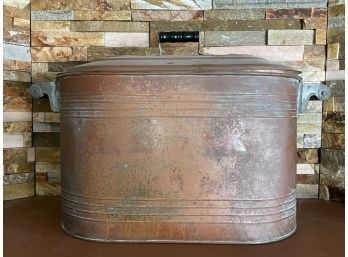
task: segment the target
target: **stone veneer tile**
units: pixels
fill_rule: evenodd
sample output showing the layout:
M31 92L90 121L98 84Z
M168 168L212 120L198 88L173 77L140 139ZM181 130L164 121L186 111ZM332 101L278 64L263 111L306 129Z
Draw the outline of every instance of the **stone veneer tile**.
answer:
M314 42L314 31L312 30L269 30L268 33L268 40L267 44L270 45L312 45Z
M207 20L260 20L265 19L266 10L264 9L249 9L235 10L231 9L233 10L210 10L204 11L204 19Z
M340 16L338 17L329 17L328 20L328 28L343 27L345 26L345 16Z
M266 45L266 31L205 31L204 46L220 46L247 45L251 46L256 45Z
M60 145L60 133L58 132L53 132L49 133L44 132L40 133L33 133L33 146L36 147L59 147Z
M259 30L280 29L302 29L301 20L292 20L280 19L278 20L215 20L193 21L178 21L176 22L166 21L150 22L150 31L210 31L250 31L254 30L261 31Z
M60 149L57 147L36 147L36 161L39 162L60 162Z
M32 46L104 46L104 32L81 32L49 31L45 31L43 32L32 32L31 38Z
M3 121L5 122L9 122L26 121L31 121L32 119L32 113L30 112L11 111L10 111L4 111L3 114Z
M295 62L278 62L278 63L290 66L294 68L298 69L303 72L306 71L325 71L325 61L299 61Z
M32 122L4 122L3 125L3 132L6 133L13 134L27 132L31 132L32 130Z
M30 3L30 0L4 0L2 1L3 5L7 6L11 6L17 8L21 8L19 9L27 7Z
M31 50L32 58L33 62L56 62L77 61L87 61L87 47L32 47Z
M327 71L326 74L326 80L344 80L345 78L345 70L339 70L337 71Z
M10 60L6 59L8 60L3 60L3 69L7 70L11 70L16 71L16 70L21 71L25 71L30 72L31 70L31 62L26 62L14 60Z
M329 28L327 31L327 43L344 43L345 37L345 28L343 27L339 27L335 28Z
M61 166L60 163L41 162L36 162L35 165L37 174L38 173L43 173L47 172L54 173L52 172L59 173L60 171Z
M34 173L32 172L28 173L22 173L5 175L3 178L3 181L4 185L17 184L33 182L34 180Z
M111 32L148 32L149 30L149 23L147 22L128 22L108 21L75 21L71 22L71 31L79 31L83 32L87 31L91 31L96 32L94 31Z
M107 11L126 10L130 9L130 0L86 0L82 1L64 0L57 1L47 0L31 0L31 9L34 10L88 10Z
M326 85L331 88L331 95L332 97L337 96L345 97L345 81L343 80L337 80L335 81L326 81Z
M319 187L318 185L306 184L297 184L296 187L296 197L299 198L318 198L318 193Z
M300 2L297 0L255 0L246 2L239 0L213 0L213 9L235 9L258 8L314 8L321 7L325 8L327 4L327 0L305 0Z
M344 134L330 133L322 133L322 146L323 148L332 149L344 149L345 147L345 136Z
M152 9L173 10L203 10L212 9L212 0L198 0L194 1L186 0L159 0L155 1L151 0L131 0L131 9Z
M319 149L298 149L297 152L297 164L315 164L319 163ZM298 171L297 174L299 174Z
M267 9L266 12L266 19L302 19L311 18L315 17L326 18L327 14L327 8L288 8L284 9Z
M188 21L199 20L203 20L203 11L197 10L199 11L165 11L159 10L161 11L151 10L133 10L132 13L132 21Z
M201 54L208 55L216 55L239 54L246 54L253 55L259 57L268 59L274 61L302 61L304 52L304 46L236 46L234 47L205 47L200 49Z
M31 24L31 31L70 31L70 21L32 21Z
M10 200L22 198L32 196L34 196L35 192L35 186L33 182L29 182L31 183L24 183L18 184L4 185L3 190L4 201L5 200Z
M345 14L345 6L344 4L340 4L340 5L333 6L328 8L328 15L329 19L331 17L344 16Z
M340 60L336 59L337 60L327 60L326 65L326 69L327 71L331 71L340 70Z
M27 141L28 135L23 135L26 133L18 134L12 134L4 133L3 136L3 147L6 148L26 147L30 147L31 145L31 140L29 142ZM26 144L29 143L30 143L30 144ZM31 133L30 134L31 136Z
M33 131L34 133L39 132L60 132L60 125L59 123L47 122L34 122L33 125Z
M300 75L303 79L306 82L310 82L325 81L325 77L326 73L325 71L311 71L309 72L304 72L301 74Z
M30 21L29 19L25 19L19 18L14 17L13 20L13 28L16 29L28 30L29 32L30 28Z
M4 165L8 164L12 164L14 163L18 164L30 162L34 162L35 160L35 154L34 148L4 148L3 151L3 163Z
M297 169L296 174L301 174L301 175L305 174L308 175L312 175L316 173L318 173L319 169L319 164L297 164Z
M5 60L7 59L20 61L31 62L30 47L25 46L22 46L10 44L3 43L3 59Z
M316 29L315 32L315 44L320 45L325 45L326 43L326 38L327 34L326 33L326 29Z
M343 44L335 43L331 44L328 44L327 47L327 59L331 60L332 59L341 59L339 58L340 56L340 50L344 47ZM345 57L343 56L345 55L341 56L341 57Z
M329 113L324 113L324 120L322 128L323 133L344 133L345 127L345 120L344 122L345 117L344 113L338 112L327 112Z
M327 18L311 18L307 19L304 19L303 22L303 28L306 29L326 29L327 27Z
M30 35L29 31L16 31L14 30L6 31L7 30L3 31L3 42L9 44L13 44L26 46L30 46Z
M30 19L30 12L29 5L23 8L19 8L11 6L3 5L3 16L12 17L20 18L25 19Z
M44 11L31 11L31 20L72 20L74 19L73 12L72 10L46 10Z
M116 11L104 11L84 10L80 10L78 11L74 11L74 20L109 20L122 21L120 20L130 21L131 19L131 12L130 10Z
M113 32L105 32L105 46L108 47L148 47L149 45L149 33L132 33L120 32L121 33Z
M323 112L344 112L345 110L345 100L344 96L333 96L335 97L331 97L323 102Z
M304 48L304 60L307 61L316 61L321 62L319 61L325 62L326 58L326 54L325 47L324 45L305 45Z
M19 71L12 71L4 70L3 73L3 79L6 80L15 81L26 82L30 82L31 80L31 74L29 72Z
M35 171L35 167L34 163L21 163L19 164L5 164L4 166L4 170L5 174L13 174L26 173L33 172Z

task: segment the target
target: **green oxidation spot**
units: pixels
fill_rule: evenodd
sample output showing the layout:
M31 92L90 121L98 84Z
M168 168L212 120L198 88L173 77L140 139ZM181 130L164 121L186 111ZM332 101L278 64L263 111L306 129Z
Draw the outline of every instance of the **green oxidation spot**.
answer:
M113 166L113 168L115 168L119 170L128 170L129 167L127 163L115 163Z

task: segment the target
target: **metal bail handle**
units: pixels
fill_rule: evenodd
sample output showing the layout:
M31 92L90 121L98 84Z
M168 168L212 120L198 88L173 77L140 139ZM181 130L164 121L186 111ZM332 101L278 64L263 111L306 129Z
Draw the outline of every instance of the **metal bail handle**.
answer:
M39 83L35 83L30 86L29 91L30 94L33 98L38 99L46 95L48 96L50 104L50 106L53 112L59 112L60 108L59 99L60 101L60 95L58 87L55 82L37 82Z
M297 107L298 113L303 113L307 111L309 101L312 96L314 96L319 100L323 101L329 98L331 94L331 89L327 86L324 84L320 82L310 82L302 83L301 81L300 85L299 90L300 93L298 97L298 105Z
M199 42L199 32L197 31L187 31L189 32L181 31L176 31L172 32L159 32L158 35L158 40L160 43L169 42Z

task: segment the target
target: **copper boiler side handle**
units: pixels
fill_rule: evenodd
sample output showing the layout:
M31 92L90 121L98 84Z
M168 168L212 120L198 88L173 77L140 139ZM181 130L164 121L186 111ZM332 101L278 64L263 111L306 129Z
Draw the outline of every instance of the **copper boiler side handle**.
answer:
M33 98L38 99L46 95L48 96L50 104L50 106L53 112L59 112L60 108L60 102L59 104L60 99L60 95L58 85L54 82L37 82L39 83L35 83L30 86L29 91L30 94Z
M299 87L298 95L297 110L298 113L304 113L307 111L308 105L310 98L314 96L317 100L321 100L321 101L325 100L329 98L331 94L331 89L327 86L324 84L320 82L308 82L302 83L302 81L301 80Z

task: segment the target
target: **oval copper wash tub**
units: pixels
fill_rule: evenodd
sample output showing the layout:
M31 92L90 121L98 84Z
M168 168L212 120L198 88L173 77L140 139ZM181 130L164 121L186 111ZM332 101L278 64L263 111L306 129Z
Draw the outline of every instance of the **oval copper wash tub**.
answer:
M297 98L301 103L310 97L310 92L303 96L299 72L289 67L272 63L263 59L242 55L224 56L170 57L166 56L148 57L121 57L98 61L74 67L57 76L57 82L34 84L31 89L33 96L42 88L50 97L52 108L58 111L60 93L61 133L62 227L67 233L80 238L98 241L155 242L260 243L276 241L290 236L296 230L296 128Z

